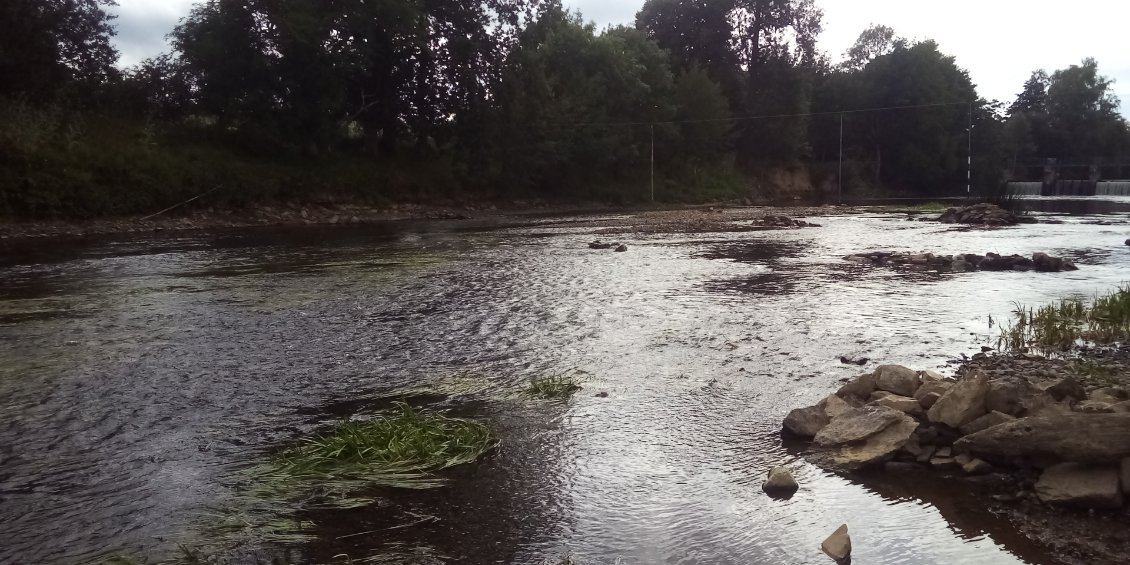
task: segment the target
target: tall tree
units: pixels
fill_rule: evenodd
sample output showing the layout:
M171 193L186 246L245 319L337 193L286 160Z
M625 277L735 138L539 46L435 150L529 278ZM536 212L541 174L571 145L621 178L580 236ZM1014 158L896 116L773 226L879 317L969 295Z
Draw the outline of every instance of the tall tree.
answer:
M1042 148L1046 153L1069 160L1090 162L1097 159L1114 158L1127 148L1127 123L1119 112L1120 101L1112 92L1112 80L1099 74L1097 61L1088 57L1079 65L1073 65L1066 69L1058 70L1051 75L1047 91L1046 107L1049 128L1054 136L1051 146Z
M894 29L887 26L873 24L861 33L851 48L845 53L846 59L843 64L846 69L858 71L863 69L867 64L879 57L889 54L899 48L905 48L908 43L906 39L897 35Z
M114 75L118 54L109 41L115 33L110 21L114 18L105 11L105 7L117 4L112 0L4 0L0 5L0 95L23 93L34 96L50 95L65 84L77 82L89 86L97 85Z

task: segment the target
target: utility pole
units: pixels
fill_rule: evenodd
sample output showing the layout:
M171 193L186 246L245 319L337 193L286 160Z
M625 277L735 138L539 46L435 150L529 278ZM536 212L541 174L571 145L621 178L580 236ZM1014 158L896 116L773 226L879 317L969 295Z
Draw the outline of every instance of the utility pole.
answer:
M971 194L972 155L972 102L970 102L968 110L968 127L967 132L968 136L967 143L967 199Z
M650 199L653 204L655 200L655 147L654 124L651 124L650 128L651 134L650 161Z
M839 160L837 180L838 182L838 203L842 205L843 204L842 195L842 190L843 186L842 181L843 159L843 119L844 115L841 111L839 115Z

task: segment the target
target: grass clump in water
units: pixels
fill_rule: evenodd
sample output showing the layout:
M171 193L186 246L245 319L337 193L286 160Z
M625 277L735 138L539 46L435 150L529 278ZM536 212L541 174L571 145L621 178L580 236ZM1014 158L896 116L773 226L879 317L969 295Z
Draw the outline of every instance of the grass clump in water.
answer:
M1130 286L1124 286L1108 294L1097 297L1088 302L1077 299L1062 300L1034 309L1015 303L1012 322L1002 327L1002 334L998 341L998 348L1007 352L1018 352L1035 351L1047 354L1067 354L1077 346L1085 343L1100 344L1110 344L1127 338L1130 334Z
M578 379L574 374L568 373L567 373L532 379L527 389L527 393L530 397L545 399L567 399L582 388L578 383Z
M278 454L260 478L264 488L270 490L321 492L329 496L329 507L344 508L366 505L369 499L354 497L350 494L368 487L430 488L442 485L443 479L435 475L437 471L475 461L497 445L497 441L484 423L416 409L404 403L397 403L389 413L364 421L345 421Z

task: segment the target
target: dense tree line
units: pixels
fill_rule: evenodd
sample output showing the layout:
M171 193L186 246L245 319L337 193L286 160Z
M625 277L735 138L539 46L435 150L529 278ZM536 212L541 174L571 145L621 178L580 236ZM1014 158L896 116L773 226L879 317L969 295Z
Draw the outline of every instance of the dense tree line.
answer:
M7 0L0 8L0 205L7 214L30 215L137 212L224 183L229 203L342 195L379 199L478 197L638 200L648 197L653 149L659 198L667 201L774 195L773 180L785 175L813 188L801 196L820 196L836 185L842 140L844 186L849 192L956 193L965 185L966 159L972 149L976 187L994 186L1022 165L1053 157L1074 162L1119 161L1130 154L1130 136L1110 87L1093 60L1051 73L1036 71L1011 106L981 99L966 72L933 41L909 41L883 25L867 28L837 66L816 48L824 16L812 0L646 0L633 25L598 29L554 0L204 0L170 34L171 52L119 71L108 0Z

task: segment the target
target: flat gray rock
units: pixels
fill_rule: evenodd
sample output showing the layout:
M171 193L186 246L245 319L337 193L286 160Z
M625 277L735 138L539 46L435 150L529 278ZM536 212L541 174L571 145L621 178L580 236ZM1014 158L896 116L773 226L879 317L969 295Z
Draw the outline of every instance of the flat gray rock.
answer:
M898 365L882 365L875 370L876 388L901 396L912 397L920 385L920 378L918 373L906 367Z
M1119 509L1122 505L1123 501L1118 468L1113 466L1090 466L1077 463L1064 463L1050 467L1044 471L1035 486L1036 492L1041 501L1052 504L1084 508L1107 509Z
M862 441L880 432L905 417L905 414L890 408L878 406L864 406L845 413L835 419L816 434L814 442L818 445L827 447Z
M919 424L916 420L905 414L898 413L899 418L892 424L881 431L869 437L861 443L846 445L842 446L833 456L833 461L838 467L848 470L857 470L889 461L900 450L909 443Z

